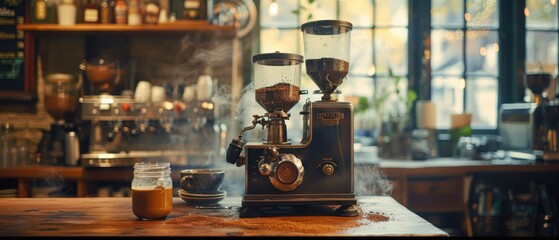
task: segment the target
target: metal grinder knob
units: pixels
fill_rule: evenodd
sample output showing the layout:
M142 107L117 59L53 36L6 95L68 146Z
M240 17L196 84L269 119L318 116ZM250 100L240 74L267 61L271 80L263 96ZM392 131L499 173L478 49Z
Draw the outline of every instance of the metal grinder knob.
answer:
M322 170L324 174L329 176L333 174L334 172L334 166L331 164L324 164L322 168Z
M284 191L293 191L302 183L304 174L304 169L301 160L292 154L279 154L279 161L272 162L272 171L269 176L269 178L273 186L279 190Z

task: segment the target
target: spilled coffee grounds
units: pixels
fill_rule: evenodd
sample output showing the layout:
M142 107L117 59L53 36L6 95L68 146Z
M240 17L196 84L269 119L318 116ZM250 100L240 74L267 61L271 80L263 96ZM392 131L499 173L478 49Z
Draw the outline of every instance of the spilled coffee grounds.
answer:
M390 220L390 217L384 215L380 213L372 212L369 213L364 215L364 217L368 220L372 222L385 222Z
M360 216L352 217L322 216L276 217L244 218L232 217L210 216L199 214L190 214L188 215L166 220L167 224L183 224L193 226L200 226L226 228L241 228L249 230L264 230L273 231L292 232L312 234L319 234L339 232L364 225L376 222L385 222L390 220L390 218L380 213L368 213Z

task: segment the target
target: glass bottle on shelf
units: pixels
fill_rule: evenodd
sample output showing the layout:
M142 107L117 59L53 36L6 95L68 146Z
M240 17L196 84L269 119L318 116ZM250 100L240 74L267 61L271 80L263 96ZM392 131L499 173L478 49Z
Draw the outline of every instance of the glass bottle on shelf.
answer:
M200 0L185 0L184 2L183 17L184 19L191 20L205 20L207 15L207 5L206 1Z
M142 13L141 2L138 0L131 0L129 1L128 10L128 16L127 21L128 19L128 25L141 25L142 23Z
M127 24L127 16L128 8L127 3L123 0L117 0L115 6L115 23L118 24Z
M88 0L86 4L83 7L83 23L98 23L99 21L99 10L98 5L95 0Z
M56 8L57 2L53 0L35 0L33 1L32 2L31 8L32 14L32 22L35 23L56 23L57 21L56 15L57 13Z
M76 7L76 24L82 24L84 20L84 7L87 2L86 0L75 0L74 3L74 4Z
M115 5L114 1L110 0L102 0L100 4L99 5L99 23L106 24L110 24L114 23L114 15Z

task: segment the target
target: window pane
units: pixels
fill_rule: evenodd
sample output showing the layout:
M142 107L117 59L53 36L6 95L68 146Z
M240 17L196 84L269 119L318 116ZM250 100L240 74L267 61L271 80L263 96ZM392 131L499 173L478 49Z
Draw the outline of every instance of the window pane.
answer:
M372 0L339 0L340 12L340 19L348 21L352 23L354 27L371 27L373 23L373 11Z
M552 73L557 73L557 68L558 48L559 44L558 40L557 33L544 32L534 31L527 31L526 36L526 71L529 72L541 70Z
M526 0L526 7L527 11L525 12L526 16L526 25L528 29L558 29L558 22L557 1L543 0Z
M402 77L398 79L398 78L383 76L375 79L376 81L374 89L373 101L377 102L378 106L377 110L382 117L386 120L389 116L394 117L402 117L407 115L407 107L406 103L407 99L407 95L408 79Z
M384 0L376 0L375 19L375 26L407 26L408 22L408 15L407 0L392 0L388 1Z
M372 59L373 54L372 41L372 30L368 29L354 29L351 33L350 66L350 74L361 75L368 75L369 68L373 65Z
M463 31L433 30L432 31L431 44L431 61L433 74L442 73L448 74L461 75L464 70L463 55Z
M437 128L442 129L446 129L450 128L450 118L451 114L457 113L461 113L464 105L463 99L465 82L462 78L451 78L435 77L432 79L431 90L432 91L431 100L436 103L437 124Z
M467 34L466 52L467 69L468 73L475 73L488 74L496 76L498 73L498 52L499 48L497 31L468 31Z
M432 26L437 27L447 27L460 28L464 25L463 10L463 0L432 0L431 3L432 4L431 15Z
M494 28L498 27L498 18L497 9L498 5L497 0L467 0L467 11L465 15L465 19L468 27L490 27Z
M313 20L332 19L336 19L336 0L322 0L318 1L313 1L310 4L309 1L299 1L302 7L299 18L301 23L308 22L306 21Z
M344 82L339 88L344 96L349 98L356 97L372 97L374 88L373 85L373 79L368 77L356 77L348 76L344 81Z
M498 95L498 80L495 78L474 78L467 80L466 97L467 100L466 105L466 111L472 113L472 128L497 128Z
M407 74L407 42L408 32L407 28L390 28L386 29L380 29L376 30L375 41L375 58L376 72L388 73L388 68L391 68L394 74L399 76L403 76Z
M302 33L297 29L290 30L268 29L262 29L260 35L260 39L263 39L260 42L260 53L266 53L278 51L288 53L297 53L298 49L297 44L298 35Z
M297 8L297 0L276 0L277 5L278 7L276 16L270 12L270 5L272 2L272 0L261 0L260 17L260 23L262 27L268 27L266 28L275 27L298 27L298 15L291 12Z

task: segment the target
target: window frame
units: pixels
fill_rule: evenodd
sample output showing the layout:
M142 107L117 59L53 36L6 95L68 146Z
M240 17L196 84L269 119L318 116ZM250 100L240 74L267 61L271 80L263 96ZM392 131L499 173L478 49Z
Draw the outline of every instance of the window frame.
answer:
M498 16L499 26L497 30L500 49L498 56L498 70L497 74L498 88L498 95L497 104L499 108L504 103L510 103L523 102L524 96L523 74L525 70L526 49L525 42L526 32L524 10L526 6L525 0L516 1L498 0ZM407 73L408 89L413 90L417 93L417 100L431 100L431 82L430 63L425 63L423 56L424 49L429 47L426 37L430 38L431 24L431 0L408 0L408 69ZM254 40L252 46L253 52L258 52L260 48L260 24L259 20L255 29ZM499 121L494 129L473 129L473 134L498 134ZM416 127L416 120L413 113L411 117L412 128ZM448 129L437 129L437 133L448 133ZM260 1L255 1L256 5L260 9ZM378 75L370 78L374 79L382 75ZM411 112L415 112L415 103ZM465 7L467 0L462 0ZM465 65L464 78L467 70ZM371 27L373 31L375 26ZM464 30L468 27L464 26Z
M525 46L525 19L524 14L525 0L517 1L498 0L498 16L499 26L497 30L500 49L507 49L506 51L502 50L498 52L498 70L497 74L498 88L498 93L497 104L499 108L504 103L522 102L524 97L524 89L521 72L524 72ZM409 47L410 55L410 79L414 79L409 86L418 93L418 100L427 100L431 99L431 83L432 77L429 64L427 71L422 71L423 63L423 48L428 47L425 40L421 41L426 36L430 36L431 28L431 0L409 0L410 18L410 32L409 37L411 38ZM473 134L499 134L499 121L497 121L497 126L493 129L486 129L472 128ZM437 134L449 134L449 129L437 129ZM463 59L465 64L462 78L466 79L467 71L466 60ZM419 46L413 46L413 42L422 44ZM412 116L414 127L416 127L414 116ZM466 25L462 29L464 32L468 29ZM463 5L466 6L466 0L463 0ZM463 48L467 48L464 43Z

